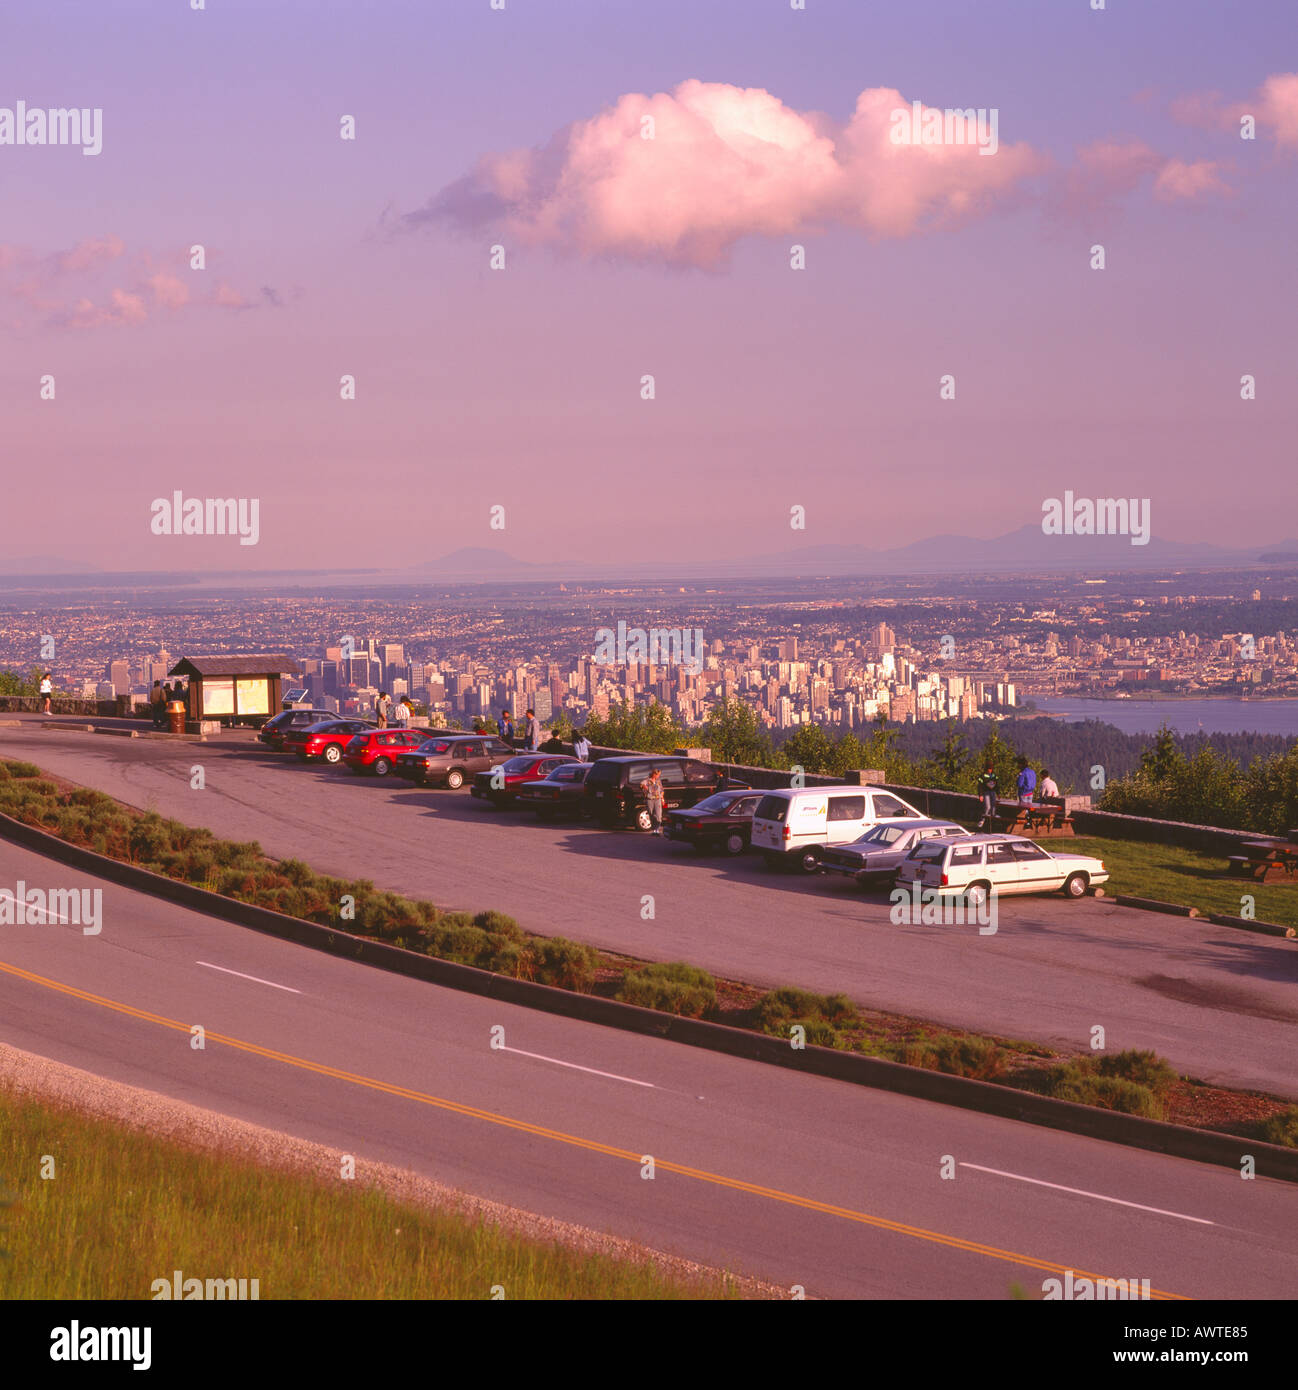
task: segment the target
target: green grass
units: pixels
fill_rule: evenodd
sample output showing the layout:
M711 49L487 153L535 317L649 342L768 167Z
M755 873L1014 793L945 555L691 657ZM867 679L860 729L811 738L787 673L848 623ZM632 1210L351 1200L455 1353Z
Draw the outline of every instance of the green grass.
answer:
M724 1276L675 1277L657 1265L593 1254L514 1234L473 1216L406 1205L334 1174L316 1178L265 1168L226 1155L197 1152L106 1121L0 1092L0 1198L15 1198L0 1211L0 1299L151 1299L153 1282L181 1269L185 1277L258 1279L260 1299L491 1299L493 1286L502 1286L505 1299L715 1299L741 1296ZM55 1176L39 1176L44 1155L54 1157Z
M1112 876L1105 886L1106 893L1145 897L1195 907L1205 912L1241 915L1241 898L1247 894L1254 898L1254 919L1298 927L1298 882L1263 884L1219 877L1226 864L1226 853L1205 854L1192 850L1142 842L1086 837L1071 839L1048 839L1041 842L1044 848L1086 854L1101 858Z

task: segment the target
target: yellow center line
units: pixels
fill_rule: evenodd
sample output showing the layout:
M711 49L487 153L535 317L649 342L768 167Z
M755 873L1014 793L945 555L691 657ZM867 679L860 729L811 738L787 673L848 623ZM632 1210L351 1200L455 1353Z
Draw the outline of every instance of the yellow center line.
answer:
M1075 1278L1099 1279L1108 1277L973 1241L936 1232L798 1195L653 1157L655 1169L912 1238L1060 1276L1071 1270ZM205 1031L206 1040L310 1072L555 1142L641 1165L642 1154L373 1078L346 1071L226 1035ZM188 1034L192 1031L189 1024L124 1004L0 961L0 972L145 1022ZM1151 1299L1183 1299L1187 1296L1151 1289Z

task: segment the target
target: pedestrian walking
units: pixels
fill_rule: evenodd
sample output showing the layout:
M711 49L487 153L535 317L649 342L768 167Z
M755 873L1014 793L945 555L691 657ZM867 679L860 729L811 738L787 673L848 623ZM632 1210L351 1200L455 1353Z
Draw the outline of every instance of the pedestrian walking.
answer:
M1017 781L1017 787L1020 804L1031 805L1035 794L1037 782L1036 774L1026 760L1022 758L1018 761L1020 770Z
M980 831L987 827L994 828L996 811L996 803L999 786L998 779L992 764L988 763L984 771L977 780L977 791L981 798L982 813L976 829Z
M41 679L39 688L43 703L42 708L42 713L47 716L52 714L51 706L52 686L52 679L50 671L45 671Z
M541 743L541 730L539 722L536 718L534 710L529 708L526 712L525 735L525 741L528 748L532 751L538 751Z
M653 823L653 833L661 835L664 800L664 788L658 768L654 768L649 777L639 784L645 795L647 808Z
M579 761L584 763L590 760L591 745L583 731L575 731L573 744L574 754Z

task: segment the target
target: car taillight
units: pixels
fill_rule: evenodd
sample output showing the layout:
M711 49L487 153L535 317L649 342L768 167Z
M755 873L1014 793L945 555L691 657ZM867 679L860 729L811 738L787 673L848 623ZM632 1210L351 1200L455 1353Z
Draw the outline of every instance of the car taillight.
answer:
M782 835L785 840L791 839L791 828L787 825L783 827Z
M942 873L940 877L940 886L948 886L949 882L947 873Z

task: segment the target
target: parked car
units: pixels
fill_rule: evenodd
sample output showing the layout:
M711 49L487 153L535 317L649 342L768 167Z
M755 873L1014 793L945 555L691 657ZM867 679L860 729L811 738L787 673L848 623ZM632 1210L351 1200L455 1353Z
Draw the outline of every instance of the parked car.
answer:
M517 806L532 809L539 818L556 816L561 813L585 814L584 784L593 764L574 761L565 761L542 780L525 782L519 786L517 793Z
M330 764L337 764L342 760L344 749L352 736L378 727L370 720L332 718L304 727L290 729L283 739L284 751L295 753L302 762L321 757Z
M323 720L337 718L336 712L326 710L294 709L285 711L272 717L262 724L257 736L259 741L276 751L283 751L285 735L292 729L306 728Z
M985 902L993 888L1000 894L1061 891L1072 900L1084 897L1090 889L1107 881L1109 876L1101 860L1082 855L1048 851L1026 837L1002 834L974 834L951 840L935 839L919 846L897 869L897 887L908 887L918 881L921 892L961 898L975 907Z
M757 791L728 790L713 794L694 806L673 810L664 817L664 832L667 837L691 845L699 851L716 851L724 849L729 855L743 854L749 846L753 814L763 793Z
M398 775L420 784L438 783L457 790L471 777L515 755L515 750L494 735L470 734L441 734L431 737L422 732L418 735L417 747L403 751L394 765Z
M818 871L822 847L850 843L876 824L926 819L920 811L898 797L879 788L842 783L811 789L785 789L766 793L758 804L752 824L751 847L764 853L769 864L791 863L810 873Z
M820 853L820 867L824 872L853 878L861 888L890 881L903 860L919 845L931 839L964 836L967 832L957 823L939 820L878 823L856 840L846 845L824 847Z
M723 769L707 762L682 756L641 755L605 757L594 763L586 779L584 790L589 813L606 825L632 825L648 831L653 825L640 785L656 767L664 786L664 821L668 811L692 806L730 785Z
M352 736L345 745L343 751L343 762L356 773L368 772L380 777L388 775L392 771L398 756L412 750L425 740L426 732L422 730L384 729L373 728Z
M473 797L482 799L499 808L514 804L521 785L542 780L560 766L576 762L575 758L567 755L530 753L512 757L485 772L477 772L470 790Z

